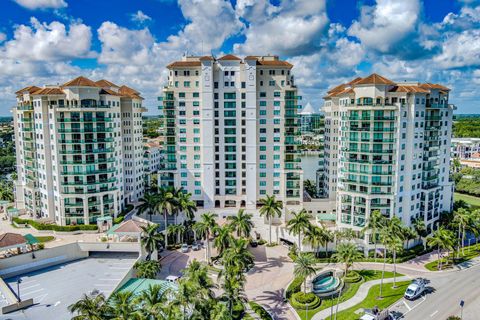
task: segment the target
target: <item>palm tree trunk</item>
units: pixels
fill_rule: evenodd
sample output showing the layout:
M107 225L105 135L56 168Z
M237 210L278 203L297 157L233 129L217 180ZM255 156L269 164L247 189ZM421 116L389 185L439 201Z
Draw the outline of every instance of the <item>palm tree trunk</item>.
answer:
M393 271L393 288L396 288L396 249L394 249L393 252L393 268L394 266Z
M271 246L272 242L272 219L270 216L269 221L269 243Z
M462 255L465 255L464 251L465 235L465 226L463 226L462 235Z
M343 288L345 284L346 270L344 275L343 278L343 283L338 296L337 299L337 301L335 311L334 320L338 319L337 318L339 302L340 298L342 294Z
M328 258L328 241L326 241L325 244L325 257Z
M461 237L461 224L459 224L458 231L458 245L457 254L457 258L459 258L460 249L461 243L460 245Z
M374 247L374 262L377 262L377 243L375 233L373 233Z
M384 259L382 273L380 287L379 297L382 298L383 292L383 284L385 271L386 263L386 251L384 248Z
M165 227L164 225L165 229L165 249L166 249L168 245L168 241L167 224L167 212L168 211L164 210L164 217Z
M298 249L300 253L301 251L301 233L299 233L298 238Z

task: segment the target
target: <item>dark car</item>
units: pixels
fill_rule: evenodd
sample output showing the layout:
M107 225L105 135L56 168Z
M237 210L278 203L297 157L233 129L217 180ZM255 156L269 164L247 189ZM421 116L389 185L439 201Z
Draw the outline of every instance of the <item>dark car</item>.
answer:
M258 246L258 242L255 240L251 240L250 242L250 246L253 247L257 247Z

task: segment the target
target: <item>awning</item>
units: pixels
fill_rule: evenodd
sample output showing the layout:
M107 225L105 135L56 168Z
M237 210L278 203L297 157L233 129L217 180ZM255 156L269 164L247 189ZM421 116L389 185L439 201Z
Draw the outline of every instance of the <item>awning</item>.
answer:
M18 214L19 210L16 208L9 208L11 209L7 209L7 212L8 216L13 217L18 216Z
M27 234L25 235L24 236L24 237L28 244L31 245L40 243L40 242L36 237L31 234Z
M336 215L334 214L317 214L317 220L324 221L336 221Z

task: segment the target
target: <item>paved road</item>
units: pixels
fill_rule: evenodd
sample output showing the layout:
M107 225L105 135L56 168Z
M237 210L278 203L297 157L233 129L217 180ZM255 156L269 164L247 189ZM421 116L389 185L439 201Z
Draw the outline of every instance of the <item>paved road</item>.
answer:
M414 302L404 302L403 299L392 308L394 311L398 311L405 314L403 319L410 320L445 319L451 315L455 315L460 316L460 308L459 304L460 300L465 300L465 305L463 315L463 320L475 320L480 319L480 265L476 265L466 270L443 273L432 273L425 277L429 282L430 292L426 294L424 298L419 299Z

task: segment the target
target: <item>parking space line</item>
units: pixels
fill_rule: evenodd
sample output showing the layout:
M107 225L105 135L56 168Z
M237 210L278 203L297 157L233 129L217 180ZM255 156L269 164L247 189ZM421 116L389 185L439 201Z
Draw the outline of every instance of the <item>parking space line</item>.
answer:
M43 291L44 289L42 288L37 290L31 291L27 293L20 292L21 296L27 296L37 292Z
M407 304L405 300L403 300L404 305L405 305L409 312L410 310L411 312L411 309L409 305Z
M437 310L431 314L430 317L432 317L438 313L438 310Z
M101 279L97 279L100 281L119 281L123 279L121 278L117 278L119 279L115 278L111 278L109 279L103 278Z
M27 287L21 287L21 290L24 290L35 287L40 286L40 284L34 284L36 285L32 285Z

